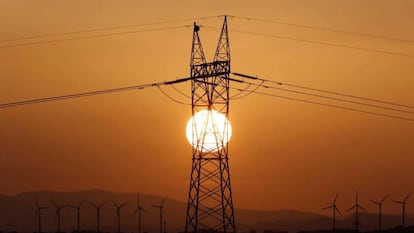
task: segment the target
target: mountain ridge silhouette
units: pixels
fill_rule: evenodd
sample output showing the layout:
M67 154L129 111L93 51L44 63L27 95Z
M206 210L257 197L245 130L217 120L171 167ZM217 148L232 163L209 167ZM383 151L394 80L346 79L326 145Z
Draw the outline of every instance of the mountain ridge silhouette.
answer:
M101 227L103 231L114 232L116 223L115 214L115 208L112 201L119 203L128 203L121 213L122 217L122 232L137 232L137 217L132 214L136 207L136 192L116 192L99 189L88 189L77 191L52 191L48 190L23 192L12 195L0 194L0 208L4 210L0 212L0 230L5 231L32 232L37 230L37 221L35 217L36 207L34 200L35 196L41 206L50 207L42 213L44 232L56 232L55 209L52 200L56 201L58 205L78 205L81 201L85 201L81 208L81 230L95 230L96 214L95 210L89 202L99 203L106 202L101 213ZM301 230L311 230L330 229L332 223L331 218L320 214L291 209L272 210L242 209L235 208L235 217L239 233L254 230L261 232L265 230L295 232ZM167 232L183 232L185 223L186 203L172 199L167 199L164 210L164 214L167 225ZM151 207L154 204L159 204L164 196L145 193L140 193L141 204L147 212L143 216L143 231L150 232L159 232L159 210ZM72 232L76 227L76 210L66 207L62 212L62 229L67 232ZM377 213L360 213L362 230L374 230L377 226ZM397 215L389 215L383 214L384 228L392 228L400 223L401 217ZM337 220L337 227L352 229L355 216L351 214ZM407 215L407 223L413 223L412 215Z

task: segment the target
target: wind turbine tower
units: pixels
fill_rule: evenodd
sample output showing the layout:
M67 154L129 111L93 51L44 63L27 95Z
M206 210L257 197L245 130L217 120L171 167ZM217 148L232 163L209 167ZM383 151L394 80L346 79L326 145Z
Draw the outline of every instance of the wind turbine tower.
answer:
M102 207L105 203L106 202L103 202L97 205L97 204L90 202L90 203L96 210L96 214L97 228L97 232L99 233L100 231L100 211Z
M126 203L124 203L119 205L114 201L112 201L115 207L116 207L116 211L117 225L117 233L121 233L121 209L128 204Z
M82 201L76 206L72 206L72 205L69 207L76 209L77 211L77 232L80 232L80 211L82 204L83 206L84 201Z
M165 219L164 221L164 233L167 233L166 229L167 227L166 226L167 224Z
M356 194L355 205L348 209L346 212L351 211L349 210L355 209L355 231L358 232L359 232L360 227L359 214L359 209L360 209L366 212L366 210L360 205L359 204L359 193L357 192Z
M385 200L386 200L389 195L387 195L380 200L381 201L369 200L373 203L377 205L379 210L378 227L378 231L382 231L382 205Z
M336 195L333 201L332 205L326 207L321 210L330 209L332 209L333 213L332 218L333 222L332 223L332 230L335 231L336 229L336 212L338 212L341 216L342 214L338 208L337 208L336 204L337 198L339 193L336 193Z
M137 196L137 207L133 213L133 215L137 213L138 213L138 233L141 233L142 229L142 224L141 219L142 221L141 215L142 217L142 211L146 212L140 204L140 198L138 193Z
M186 218L185 233L198 232L205 230L227 233L236 233L236 226L234 216L228 157L228 134L226 133L230 127L228 121L221 122L220 125L214 125L214 132L217 132L215 128L222 128L226 132L215 133L211 138L211 132L206 132L205 127L206 122L197 122L196 120L192 122L192 165L188 198ZM229 106L230 62L230 51L227 24L227 17L225 16L213 62L207 62L204 53L199 34L200 26L194 23L193 37L190 66L191 79L192 107L192 116L195 117L197 113L208 110L208 118L211 118L214 110L228 119L229 113ZM206 141L209 136L210 138L209 142Z
M41 225L42 221L42 210L48 209L50 207L46 206L40 206L36 198L34 198L34 199L36 206L37 210L36 208L36 214L35 214L38 218L38 233L42 233L42 229Z
M161 205L152 205L153 207L158 208L159 208L160 212L160 221L159 223L160 233L163 233L163 206L167 198L164 198L160 204Z
M402 228L405 228L405 222L406 212L406 208L405 206L406 202L411 195L411 192L410 192L403 201L400 201L392 200L396 203L400 204L402 207Z
M61 231L61 210L65 208L69 207L71 206L65 205L59 206L56 202L55 200L52 200L53 203L56 208L55 220L56 218L57 220L57 233L60 233Z

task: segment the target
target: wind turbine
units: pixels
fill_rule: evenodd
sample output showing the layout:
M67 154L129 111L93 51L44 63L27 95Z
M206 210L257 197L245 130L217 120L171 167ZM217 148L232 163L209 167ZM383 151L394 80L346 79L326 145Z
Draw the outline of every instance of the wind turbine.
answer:
M380 201L370 200L370 201L378 206L379 210L378 228L378 231L382 231L382 205L385 200L390 195L387 195L383 197Z
M160 204L161 205L152 205L152 207L157 208L159 208L160 212L160 233L163 233L163 207L165 200L166 202L167 197L165 197Z
M140 198L138 193L137 195L137 207L133 213L133 215L137 213L138 213L138 233L141 233L141 217L142 211L146 212L140 204Z
M56 218L57 220L57 233L60 233L61 225L61 210L64 208L71 207L67 205L59 206L53 198L52 201L54 205L56 208L55 220Z
M77 211L77 232L80 232L80 211L82 204L83 206L84 200L83 200L76 206L71 205L70 207L76 209Z
M361 209L366 212L367 212L363 207L359 205L358 199L359 195L357 191L356 196L356 198L355 205L351 207L351 208L346 211L347 212L353 209L355 209L356 212L355 213L356 218L355 223L355 231L358 232L359 232L360 225L359 218L359 209Z
M96 207L97 221L97 232L99 233L100 231L100 211L102 207L105 203L106 202L103 202L98 205L92 202L89 203L92 205L95 209Z
M41 219L42 215L41 214L42 210L50 208L47 206L40 206L35 196L34 199L36 206L37 209L35 215L36 216L38 217L38 233L42 233L41 226Z
M336 212L338 212L342 217L342 214L338 208L337 208L336 204L337 198L339 193L336 193L336 195L333 201L332 205L326 207L321 210L330 209L332 208L333 212L333 219L332 228L334 232L336 228Z
M166 228L166 223L167 225L165 218L164 221L164 233L167 233Z
M115 207L116 207L116 211L117 223L118 231L116 232L121 233L121 210L125 205L126 207L127 203L124 203L119 205L114 201L112 201Z
M406 202L412 193L410 192L403 201L399 201L393 200L394 202L399 204L402 205L402 228L406 227L405 226L405 222L406 210L405 206Z

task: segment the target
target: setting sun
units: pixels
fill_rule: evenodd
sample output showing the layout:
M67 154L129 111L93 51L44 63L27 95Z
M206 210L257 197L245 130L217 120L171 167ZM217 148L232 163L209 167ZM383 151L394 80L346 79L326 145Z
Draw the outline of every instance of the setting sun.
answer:
M186 136L190 144L196 149L203 152L213 152L222 149L229 141L231 137L232 131L231 125L228 119L224 115L220 113L215 110L203 110L196 113L188 122L186 128Z

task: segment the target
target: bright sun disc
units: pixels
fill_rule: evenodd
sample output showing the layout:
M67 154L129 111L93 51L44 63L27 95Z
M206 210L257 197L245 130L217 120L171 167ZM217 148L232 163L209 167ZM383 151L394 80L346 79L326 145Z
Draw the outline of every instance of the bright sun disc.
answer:
M196 149L202 152L214 152L219 150L223 148L229 141L231 137L232 131L231 125L229 121L224 114L222 114L214 110L203 110L196 113L188 122L186 128L186 136L190 144Z

